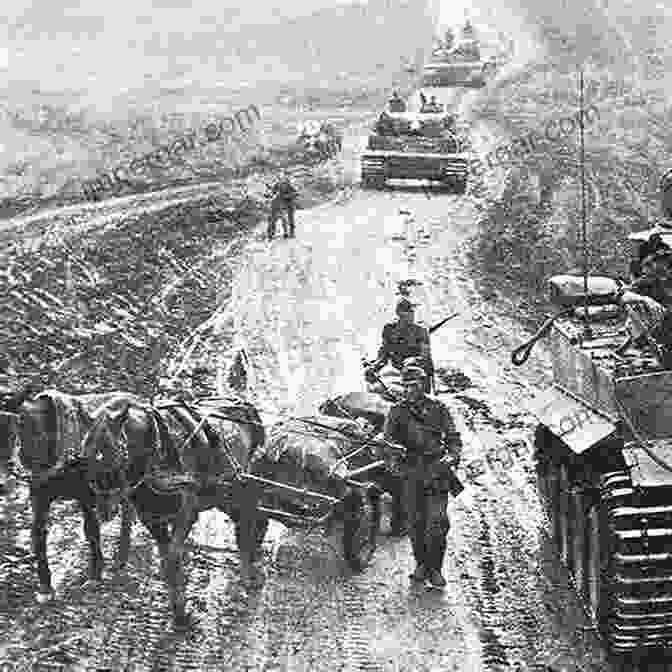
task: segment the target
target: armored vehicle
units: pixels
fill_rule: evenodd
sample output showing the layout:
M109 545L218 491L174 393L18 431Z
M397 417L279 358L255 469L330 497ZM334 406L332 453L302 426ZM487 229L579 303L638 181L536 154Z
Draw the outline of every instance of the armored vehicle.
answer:
M496 59L492 58L486 61L482 59L480 43L476 38L473 27L468 21L461 31L461 40L455 44L453 32L447 30L445 40L439 42L432 52L432 59L424 66L422 76L422 87L472 87L479 88L485 86L487 79L493 75L497 66Z
M367 148L361 156L361 181L363 187L383 188L388 179L416 179L436 182L462 192L466 189L469 159L464 142L457 132L454 116L443 111L431 112L386 112L382 113L368 139Z
M299 125L299 134L296 141L296 145L305 153L308 161L315 163L319 163L335 157L342 150L342 136L333 123L327 122L308 121Z
M512 353L513 364L522 365L535 342L546 335L553 363L554 385L534 399L532 410L539 421L534 438L538 485L550 519L559 555L571 574L577 591L612 653L621 654L670 645L672 638L672 373L652 330L638 316L637 304L622 305L618 281L605 277L555 276L548 281L552 300L562 310L546 322L534 337ZM655 233L661 242L672 246L672 228L658 227L629 236L635 269Z

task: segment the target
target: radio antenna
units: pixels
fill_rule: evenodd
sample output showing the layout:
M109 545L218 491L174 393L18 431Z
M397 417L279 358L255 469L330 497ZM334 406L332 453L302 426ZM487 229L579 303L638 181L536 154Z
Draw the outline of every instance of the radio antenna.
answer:
M584 89L583 70L579 68L579 106L580 155L581 177L582 226L583 265L584 287L584 338L588 339L592 337L592 333L590 327L588 309L589 305L588 286L589 262L589 255L587 233L586 181L585 178L585 153L584 130Z

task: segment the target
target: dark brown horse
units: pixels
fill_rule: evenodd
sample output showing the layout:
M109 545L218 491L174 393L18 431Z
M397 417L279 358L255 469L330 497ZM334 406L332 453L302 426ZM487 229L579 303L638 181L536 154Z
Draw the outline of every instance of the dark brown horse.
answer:
M241 555L241 573L245 579L253 578L256 542L258 487L239 477L247 467L250 455L264 442L265 434L258 414L252 406L243 402L219 399L194 405L171 400L156 403L154 407L111 404L100 409L96 420L83 445L85 454L104 456L95 465L88 477L98 482L101 474L115 473L110 466L104 464L106 455L113 463L117 456L128 455L138 471L121 475L121 483L142 521L158 544L176 625L188 625L190 618L185 606L184 556L187 537L200 512L214 507L226 512L236 523L236 536ZM160 460L152 463L151 458L158 453Z
M113 498L99 498L90 481L85 478L86 464L80 449L84 435L92 426L96 409L113 402L141 403L140 399L130 394L119 392L73 396L55 391L46 391L34 397L30 390L24 390L4 399L0 412L0 495L6 494L13 482L9 475L9 467L16 457L30 475L29 485L32 508L32 523L31 536L33 551L36 558L39 583L37 598L41 603L54 597L46 554L48 513L52 502L61 499L76 500L81 506L84 519L84 531L90 547L89 578L95 581L101 580L103 565L98 514L108 520ZM125 563L128 555L130 532L134 513L126 500L122 500L122 525L115 566L121 568Z

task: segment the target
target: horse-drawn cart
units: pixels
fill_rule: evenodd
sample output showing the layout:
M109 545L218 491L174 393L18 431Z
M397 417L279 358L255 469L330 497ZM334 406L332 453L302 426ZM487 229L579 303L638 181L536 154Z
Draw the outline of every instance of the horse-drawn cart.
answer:
M243 478L255 481L263 490L259 511L258 542L262 541L270 518L290 527L322 527L327 534L341 534L344 557L354 571L362 570L371 561L376 545L379 509L377 501L381 491L373 484L360 480L359 476L380 465L367 449L371 441L356 422L339 418L292 418L273 427L265 444L251 459L248 473Z

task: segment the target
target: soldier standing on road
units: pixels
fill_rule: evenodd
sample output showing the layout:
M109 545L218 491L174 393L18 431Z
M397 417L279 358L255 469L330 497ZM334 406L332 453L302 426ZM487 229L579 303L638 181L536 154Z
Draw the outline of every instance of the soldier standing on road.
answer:
M434 373L434 367L431 355L429 332L425 327L415 323L414 305L407 297L401 297L396 304L397 321L385 325L382 332L382 342L376 360L368 366L365 372L366 381L375 382L375 374L389 362L396 368L401 370L406 359L410 357L419 357L426 375L424 392L431 392Z
M416 582L429 581L433 587L444 588L447 583L441 572L447 545L446 539L450 524L446 511L450 494L458 495L461 487L452 470L460 462L462 442L449 410L440 400L424 395L426 373L419 367L406 365L401 373L406 397L391 408L386 420L384 432L385 438L392 445L386 450L388 460L396 463L401 471L404 487L404 499L409 525L409 531L416 567L410 578Z
M277 219L281 217L285 211L288 219L288 225L283 218L284 238L295 237L295 218L296 200L298 193L290 181L289 177L286 173L270 188L271 206L271 210L269 223L267 233L269 241L274 238Z

